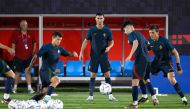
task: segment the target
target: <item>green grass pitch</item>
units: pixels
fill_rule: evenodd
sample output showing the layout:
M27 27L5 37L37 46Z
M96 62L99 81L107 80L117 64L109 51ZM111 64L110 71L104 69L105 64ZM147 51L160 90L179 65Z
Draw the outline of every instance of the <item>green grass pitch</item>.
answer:
M108 101L108 97L107 95L103 95L98 92L95 92L94 95L94 101L92 102L87 102L86 99L88 96L88 92L62 92L58 91L60 92L56 92L60 95L56 97L52 97L55 99L61 99L64 103L64 109L124 109L124 107L130 104L132 99L131 94L130 92L115 92L114 95L119 101L115 102L112 102ZM146 109L190 109L190 106L183 106L181 100L178 95L174 94L170 94L167 96L158 96L159 102L160 100L160 105L156 106L153 106L152 103L150 95L149 98L150 102L140 105L139 108ZM32 97L33 94L19 93L17 94L11 94L11 98L13 99L17 99L26 100ZM1 104L0 105L0 109L7 109L7 105ZM190 94L186 94L188 100L189 98L190 100ZM3 96L2 90L0 94ZM138 96L141 97L141 96L142 95Z

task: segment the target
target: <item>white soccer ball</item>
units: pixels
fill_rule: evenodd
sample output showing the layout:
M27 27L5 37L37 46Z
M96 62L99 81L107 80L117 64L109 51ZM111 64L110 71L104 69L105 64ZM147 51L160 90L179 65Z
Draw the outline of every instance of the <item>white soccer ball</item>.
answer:
M11 109L26 109L26 107L27 105L25 101L15 100L11 100L9 104L8 103L8 108Z
M37 101L33 100L27 100L26 103L27 104L26 109L35 109L37 104Z
M50 109L63 109L63 102L60 100L54 100L52 99L48 101L47 104L47 108Z
M62 101L58 99L56 99L55 102L57 105L56 109L63 109L64 105Z
M47 108L50 109L56 109L56 104L55 104L53 99L52 99L48 101L47 104Z
M106 83L102 83L99 88L101 94L107 94L111 93L112 89L110 84Z
M21 107L20 109L27 109L27 105L26 101L20 101L20 106L21 104L20 108Z
M40 104L40 108L37 109L47 109L47 105L45 101L41 100L39 101L38 102L39 106Z
M38 101L35 107L35 109L47 109L47 105L43 100L39 100L41 101Z
M8 105L8 109L16 109L17 107L17 100L16 99L12 99L9 103Z

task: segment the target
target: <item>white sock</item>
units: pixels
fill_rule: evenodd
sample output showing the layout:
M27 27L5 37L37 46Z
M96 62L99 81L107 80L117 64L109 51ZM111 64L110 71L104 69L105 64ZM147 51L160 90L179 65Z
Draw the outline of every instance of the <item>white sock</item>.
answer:
M147 94L142 94L143 99L144 98L148 98Z
M28 85L28 90L32 90L32 89L31 85Z
M109 96L114 96L111 94L109 94Z
M153 95L152 98L152 100L157 99L156 95Z
M4 97L2 98L7 99L9 98L9 94L5 93L4 92Z
M138 101L133 101L133 105L138 105Z
M182 99L181 97L182 101L187 101L186 97L183 97Z
M17 85L14 85L13 89L14 87L15 91L17 89Z

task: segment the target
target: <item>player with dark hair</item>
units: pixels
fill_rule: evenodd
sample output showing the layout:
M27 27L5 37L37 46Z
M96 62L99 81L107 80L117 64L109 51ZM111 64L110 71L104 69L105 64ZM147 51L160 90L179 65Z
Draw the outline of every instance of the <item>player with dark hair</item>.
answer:
M42 66L40 70L40 76L42 83L42 85L43 91L41 92L47 95L44 98L44 100L47 102L50 98L51 100L51 95L54 90L56 87L60 82L59 78L55 75L56 73L56 64L57 64L59 60L59 55L66 56L78 57L77 53L76 52L72 52L72 53L67 51L63 48L59 46L61 42L62 38L62 34L59 32L53 32L52 37L52 42L48 44L42 46L39 51L33 58L28 68L27 69L28 71L32 67L34 63L37 58L38 57L42 57ZM37 95L33 97L34 100L38 99L38 95Z
M15 76L14 72L10 69L10 68L4 61L0 59L0 73L4 75L6 78L5 85L5 89L3 98L1 102L7 104L11 101L10 96L11 90L12 92L12 87ZM0 48L2 49L6 49L10 54L14 54L15 51L7 46L3 44L0 43Z
M173 86L175 90L181 98L182 101L184 105L188 105L187 99L186 98L180 87L180 86L175 78L175 75L172 63L172 55L173 53L176 59L177 71L181 76L182 72L183 72L180 63L180 59L179 55L177 51L169 41L169 40L164 37L160 36L159 35L159 27L156 25L152 25L149 30L149 32L150 38L148 39L149 43L149 49L150 49L154 52L155 56L155 57L151 65L150 70L153 75L155 75L159 72L161 71L164 73L164 77L167 77L170 82ZM141 87L142 85L141 90L146 93L146 87L142 82Z
M139 32L135 31L132 21L125 21L122 25L122 30L124 33L128 35L128 39L130 44L132 47L130 54L128 56L125 61L129 61L132 57L134 53L135 58L135 62L133 70L132 87L132 91L133 103L127 107L125 108L138 108L138 90L139 80L144 80L144 78L146 74L147 67L149 62L149 56L147 46L147 41L143 35ZM155 105L159 104L159 103L154 92L152 85L150 83L146 85L150 88L148 88L152 95L153 104Z
M114 43L111 30L106 26L104 24L104 14L102 13L97 13L95 18L96 22L96 26L94 26L88 30L86 37L83 42L80 53L79 60L82 60L84 53L84 51L87 45L88 41L92 42L91 43L90 61L88 68L88 69L91 73L91 75L89 87L89 96L87 99L87 101L93 101L93 91L95 86L95 82L96 74L98 70L99 65L100 65L102 73L104 74L105 80L107 84L108 82L111 86L111 82L110 73L111 67L109 62L108 59L108 54L109 50L113 47ZM112 91L111 93L109 93L108 99L111 101L117 101L117 99L112 95Z

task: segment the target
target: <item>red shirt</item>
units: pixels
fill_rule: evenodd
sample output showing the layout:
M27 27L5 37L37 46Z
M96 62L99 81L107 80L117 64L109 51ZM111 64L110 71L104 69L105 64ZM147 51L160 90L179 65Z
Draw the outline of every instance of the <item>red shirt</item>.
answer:
M26 35L25 35L20 32L16 32L13 36L12 40L13 38L12 43L16 44L15 45L15 56L20 59L22 60L26 60L32 56L33 55L33 51L34 43L36 43L36 41L33 35L29 32L28 31Z

